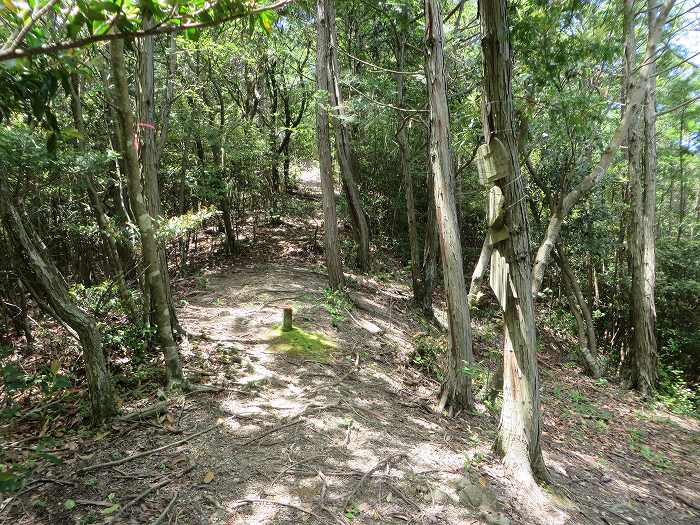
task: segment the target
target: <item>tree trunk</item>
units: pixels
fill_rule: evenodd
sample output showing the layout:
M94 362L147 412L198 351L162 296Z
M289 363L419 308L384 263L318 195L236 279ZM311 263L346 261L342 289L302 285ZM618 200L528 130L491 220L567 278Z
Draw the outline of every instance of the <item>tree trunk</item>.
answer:
M185 383L178 349L174 339L165 285L161 273L161 266L158 253L158 245L151 216L145 203L139 167L138 150L138 131L135 127L130 105L124 61L124 43L122 39L116 39L110 42L111 65L115 87L115 103L123 137L125 164L130 203L133 210L141 237L142 250L146 269L146 275L151 293L158 338L165 359L168 385L173 386Z
M503 195L504 222L509 231L509 237L493 245L494 255L504 259L507 283L503 292L505 297L504 318L504 374L503 401L496 450L502 455L506 471L522 491L532 491L534 504L541 493L534 483L534 477L547 478L540 442L539 383L536 355L536 340L532 288L532 273L529 250L529 234L524 186L521 178L512 120L512 59L508 26L506 0L481 1L479 5L484 76L482 107L484 135L487 143L499 139L507 153L509 166L506 175L495 182Z
M412 176L409 167L409 148L406 127L407 122L401 110L404 106L405 91L404 86L404 77L402 73L397 73L396 77L397 85L397 116L398 128L396 134L396 138L399 150L399 168L404 185L410 254L413 300L418 304L422 304L423 294L420 276L420 257L416 216L416 211ZM398 71L403 71L405 59L405 35L402 31L397 37L398 43L396 54Z
M100 232L105 244L105 249L117 287L121 302L132 320L136 320L136 307L128 290L120 257L113 225L106 213L101 199L97 191L91 174L81 169L79 178L87 191L92 210L95 216ZM86 132L83 118L80 80L77 73L71 73L70 78L70 87L71 109L74 125L79 134L77 141L79 149L86 152Z
M421 269L421 276L422 308L425 316L429 319L433 317L433 310L432 303L440 252L439 238L439 234L436 222L436 213L433 186L434 186L434 178L431 168L426 176L427 182L428 203L426 213L427 217L424 235L423 252L423 257Z
M96 321L74 303L60 274L53 262L47 259L43 252L43 246L34 241L39 239L22 221L19 213L13 204L13 199L3 174L0 178L0 213L8 235L12 240L11 245L22 263L21 274L24 286L32 293L38 305L50 315L69 327L78 337L82 347L85 364L91 408L91 415L94 424L102 424L108 420L117 412L112 385L101 344L101 335L97 328Z
M597 350L597 340L592 316L577 280L569 263L568 258L561 248L558 248L555 257L556 261L560 267L562 280L569 302L571 310L576 319L579 333L580 352L592 377L597 378L601 377L602 373L596 358Z
M155 99L154 58L154 35L147 35L141 39L138 59L139 71L139 86L137 102L137 109L139 116L136 132L139 142L139 150L147 209L157 231L162 215L158 176L158 163L160 156L159 148L156 139ZM173 332L178 334L182 331L176 315L171 289L165 248L162 242L157 241L157 252L159 261L160 275L165 293ZM143 22L144 30L154 26L151 16L145 16ZM153 302L150 306L151 315L154 319L157 315L156 306ZM163 133L160 140L163 145L166 139ZM152 289L150 294L152 302L155 296Z
M440 243L444 283L448 302L449 346L448 363L438 408L439 412L447 408L451 414L473 407L474 401L471 386L471 377L464 370L465 366L471 366L473 360L471 331L466 289L464 279L455 197L455 183L449 137L449 116L447 103L445 69L443 50L444 40L440 2L436 0L425 0L426 42L426 69L430 103L431 147L430 159L434 177L433 190Z
M221 200L221 209L225 232L226 239L225 242L225 251L226 255L231 256L235 255L236 243L235 231L231 219L231 210L229 194L228 194Z
M700 230L700 180L698 186L696 190L695 203L695 216L693 224L691 226L691 238L694 239L698 236L697 235Z
M317 51L316 74L317 89L320 93L316 103L316 122L321 186L323 198L324 224L324 249L330 288L336 290L343 287L344 279L342 264L338 251L337 226L337 220L333 182L328 110L329 98L329 63L330 43L328 39L329 31L327 0L318 0L316 21L317 31Z
M643 101L652 65L655 63L656 45L659 39L668 14L673 6L675 0L667 0L656 17L648 35L645 55L643 64L638 73L635 81L630 84L623 118L597 163L586 177L563 198L560 213L551 217L545 238L538 249L533 269L532 292L533 296L537 296L543 281L545 270L560 232L562 222L567 216L573 206L597 184L605 174L616 153L627 137L628 130Z
M684 161L684 145L683 147L684 131L685 109L684 107L681 111L679 133L679 146L678 150L679 160L679 170L678 174L679 180L678 218L676 242L680 242L683 232L686 210L687 193L685 186Z
M622 373L630 387L635 388L645 397L651 394L657 379L657 351L655 333L655 322L656 318L654 293L655 283L655 212L656 208L655 179L656 164L655 131L656 112L655 107L655 62L643 66L647 73L644 79L645 102L643 108L633 108L636 113L634 125L630 127L628 141L628 175L630 183L632 214L630 230L630 255L632 272L630 310L632 329L631 344L621 363ZM634 32L633 21L626 23L626 56L629 70L634 67ZM656 24L658 8L648 3L648 26L651 35ZM632 0L625 0L625 20L633 19L634 5Z
M337 34L335 22L335 0L325 0L327 37L329 44L328 50L329 54L328 66L329 70L329 88L331 104L334 108L334 126L337 152L343 180L343 187L351 214L354 235L358 244L358 266L361 271L368 271L370 267L369 246L369 230L356 182L357 164L354 154L348 125L343 104L342 92L340 86L340 71L337 56Z

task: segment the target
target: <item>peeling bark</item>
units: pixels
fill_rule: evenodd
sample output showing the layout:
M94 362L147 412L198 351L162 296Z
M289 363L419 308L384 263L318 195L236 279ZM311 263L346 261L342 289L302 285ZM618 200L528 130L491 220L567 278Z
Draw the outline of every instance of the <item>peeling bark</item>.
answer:
M452 155L449 138L449 115L447 102L445 70L443 50L444 40L440 3L436 0L425 0L426 40L426 69L430 103L431 147L430 159L434 178L433 190L440 243L444 283L447 296L449 333L448 363L439 403L438 410L448 409L450 413L472 408L474 401L472 391L471 378L463 369L473 363L472 342L467 296L464 279L460 238L458 227Z
M520 172L517 149L512 122L513 111L511 81L512 71L512 58L508 28L506 0L487 1L481 0L479 6L481 25L481 42L484 70L482 108L484 135L487 143L498 137L510 157L510 169L506 176L496 181L504 197L505 223L510 233L509 237L494 245L494 249L508 264L508 284L505 291L504 323L503 400L496 450L502 455L507 474L524 490L532 490L534 499L541 495L534 482L534 476L545 479L547 475L540 445L539 381L536 354L535 317L531 290L532 274L529 250L529 231L524 187Z

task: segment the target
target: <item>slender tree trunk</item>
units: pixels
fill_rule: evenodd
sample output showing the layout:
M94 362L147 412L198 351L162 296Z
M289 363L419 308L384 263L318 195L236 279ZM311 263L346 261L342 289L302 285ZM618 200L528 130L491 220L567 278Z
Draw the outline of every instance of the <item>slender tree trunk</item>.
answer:
M436 213L433 186L434 186L434 178L431 168L426 176L427 182L428 203L426 212L427 216L423 247L423 255L421 271L422 307L424 314L427 318L432 318L434 314L432 304L434 290L440 253L439 234L436 221Z
M505 296L504 321L504 376L503 401L496 449L502 456L507 473L523 492L532 491L533 495L542 495L534 483L534 477L547 478L540 444L539 381L536 354L536 340L532 288L532 274L529 250L529 232L524 187L521 176L512 122L513 107L511 86L512 62L506 0L482 1L478 2L481 21L481 41L484 69L484 84L482 104L484 135L488 143L496 139L502 143L509 157L508 174L495 182L502 192L505 225L510 233L508 238L494 244L494 254L505 260L507 284L503 292Z
M226 239L225 244L225 253L230 256L235 255L236 243L235 233L231 217L230 196L227 194L223 199L221 205L221 209L225 232Z
M115 87L115 102L123 138L125 164L130 203L133 210L141 237L142 250L146 269L146 275L151 293L158 338L165 360L169 387L185 383L178 349L174 339L164 281L161 274L161 268L154 225L144 199L137 148L139 141L138 131L135 127L130 105L124 60L124 43L122 39L116 39L110 42L110 50L112 70Z
M691 226L691 238L695 239L700 231L700 182L698 182L698 186L696 190L695 203L695 218L694 222Z
M137 125L137 134L139 138L139 150L147 208L157 231L162 214L158 176L158 165L160 156L159 145L156 139L157 135L155 113L154 43L154 35L148 35L140 39L139 66L139 85L137 103L137 108L140 120ZM160 274L169 310L169 316L174 333L183 332L177 318L171 290L166 252L162 242L158 240L157 244ZM144 30L152 27L154 23L150 16L145 16L143 22ZM150 307L152 317L157 316L156 305L151 303ZM151 289L151 301L156 296ZM161 135L163 145L166 137Z
M438 409L442 411L446 408L452 413L471 408L474 402L471 386L471 377L464 370L465 366L471 366L473 360L471 331L466 289L464 279L455 197L455 183L449 137L449 115L447 102L445 70L443 50L444 40L440 2L436 0L425 0L424 6L426 26L426 67L430 106L431 140L431 162L434 179L433 189L439 235L444 281L448 305L449 345L448 363Z
M13 198L7 185L4 175L0 175L0 215L8 236L12 239L11 246L23 263L20 273L25 287L30 291L41 308L74 331L81 343L86 371L93 424L100 424L109 420L116 412L113 389L102 348L101 335L97 328L96 321L72 301L63 279L52 261L46 258L42 244L37 244L38 238L29 225L25 225L13 203Z
M413 180L409 167L409 148L406 127L407 122L401 110L404 106L405 91L404 86L404 77L402 73L397 73L396 77L397 85L397 116L398 128L396 134L396 138L399 150L399 167L404 186L407 219L411 266L412 288L414 300L417 304L422 304L423 296L420 275L420 257L416 216L416 210L413 185ZM405 35L402 31L397 37L398 40L396 54L398 71L403 71L405 59Z
M336 290L343 287L344 279L342 264L338 250L337 227L337 220L333 182L328 110L330 85L328 76L330 54L329 27L327 0L318 0L316 21L317 31L317 50L316 73L317 90L323 95L318 97L316 104L316 120L320 175L323 198L324 224L324 249L330 288Z
M95 215L99 230L105 244L105 249L117 287L122 304L132 318L136 320L136 308L127 286L114 232L114 228L104 209L102 201L97 191L91 174L81 169L80 178L87 191L92 210ZM82 108L80 79L77 73L71 73L70 78L70 88L71 110L75 127L79 134L78 146L82 151L86 151L86 132L84 124Z
M337 54L337 34L335 22L335 0L325 0L326 14L329 48L329 89L331 104L334 108L334 126L337 152L343 180L343 187L351 214L354 235L358 244L358 265L361 271L368 271L370 267L369 244L369 230L366 218L364 213L356 180L357 170L357 164L353 151L350 133L344 109L342 92L340 86L340 72Z
M560 268L562 280L566 291L572 313L576 319L579 334L580 352L583 359L592 377L597 378L601 377L601 370L596 358L597 350L597 341L592 317L589 309L577 280L569 263L568 258L560 247L555 253L555 258Z
M546 267L561 230L562 221L566 218L572 207L598 183L605 174L617 151L626 139L628 130L644 99L651 67L655 62L656 47L669 12L673 6L675 0L667 0L661 8L648 35L645 55L643 64L634 80L630 85L623 117L619 125L597 163L586 177L563 198L560 213L551 217L545 238L538 249L533 269L532 294L537 296L543 281Z
M679 178L679 188L678 211L678 221L676 241L679 243L683 233L686 212L687 192L686 191L684 167L684 145L683 147L684 133L685 107L681 111L680 119L679 140L679 146L678 150L679 160L679 170L678 174Z

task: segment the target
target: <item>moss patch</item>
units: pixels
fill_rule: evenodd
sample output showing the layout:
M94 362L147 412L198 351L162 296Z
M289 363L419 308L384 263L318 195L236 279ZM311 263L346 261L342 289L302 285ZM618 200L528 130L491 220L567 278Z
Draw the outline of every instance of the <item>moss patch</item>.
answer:
M306 331L298 327L294 327L291 331L283 332L279 326L271 331L269 338L270 342L269 349L275 351L284 352L293 357L303 357L319 361L327 361L331 356L333 350L337 349L336 343L321 332L314 332Z

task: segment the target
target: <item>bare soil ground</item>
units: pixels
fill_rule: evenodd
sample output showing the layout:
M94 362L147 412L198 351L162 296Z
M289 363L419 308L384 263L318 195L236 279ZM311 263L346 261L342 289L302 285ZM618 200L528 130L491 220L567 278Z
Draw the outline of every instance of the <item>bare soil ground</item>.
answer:
M1 504L0 523L21 525L92 523L267 524L330 523L350 524L439 523L448 524L529 523L511 503L511 488L491 450L499 417L480 405L480 412L449 419L433 411L439 385L413 367L416 335L431 330L412 307L406 278L382 282L363 276L351 280L351 292L373 306L368 309L348 307L326 296L319 249L317 202L308 199L309 213L302 219L286 216L273 226L259 226L255 243L244 255L178 282L179 316L190 337L181 345L187 373L194 383L220 389L171 397L165 413L129 422L119 422L97 433L66 434L55 452L64 463L39 468L29 491ZM543 447L553 482L546 488L566 515L566 523L597 524L695 524L700 522L700 431L697 420L653 409L615 385L595 383L569 362L561 349L547 344L549 334L542 332ZM477 357L488 367L498 344L497 319L487 311L474 319ZM293 306L297 330L290 336L279 332L282 305ZM158 404L156 396L123 407L128 412ZM12 445L20 438L9 429L3 430L3 441ZM166 447L130 460L130 456Z

